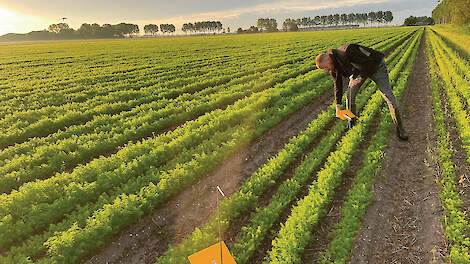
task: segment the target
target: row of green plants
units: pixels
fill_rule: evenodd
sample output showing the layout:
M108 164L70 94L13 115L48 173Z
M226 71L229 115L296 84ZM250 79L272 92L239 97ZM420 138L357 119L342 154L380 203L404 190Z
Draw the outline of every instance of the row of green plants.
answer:
M470 164L470 116L468 111L470 108L465 109L466 102L464 95L466 92L468 95L469 86L469 82L463 79L459 72L457 72L453 66L457 63L453 60L450 60L443 51L444 49L444 44L437 34L433 32L430 38L433 44L433 50L436 55L436 61L440 71L440 77L443 82L443 87L451 109L457 128L460 137L462 141L462 146L466 152L467 156L467 163ZM466 104L468 108L470 105Z
M450 42L442 36L437 33L438 41L440 43L441 51L446 55L445 59L452 62L451 63L454 67L456 73L453 77L453 81L460 83L455 87L460 90L458 90L460 96L462 96L462 99L467 108L470 109L470 89L465 89L470 83L470 61L463 57L458 55L460 54L446 43Z
M445 234L449 243L449 251L446 257L453 263L470 263L470 257L469 252L470 246L470 241L469 237L470 227L469 223L465 220L467 212L464 211L463 204L457 185L458 177L452 159L454 151L450 135L446 127L446 117L444 113L443 98L440 87L448 85L443 76L447 72L438 65L438 60L443 58L437 57L439 47L437 42L435 33L427 31L426 37L428 41L426 47L430 70L430 82L432 93L432 98L434 121L435 126L434 131L437 141L437 160L439 164L440 180L440 193L441 203L444 209L445 215L443 219L443 224L445 228Z
M368 147L365 151L362 165L354 177L352 184L345 197L345 201L340 210L340 220L335 224L331 233L331 240L326 251L319 256L320 263L346 263L349 259L354 239L361 225L361 221L366 211L368 205L372 202L373 192L373 185L375 181L375 177L380 171L382 162L385 158L385 150L388 144L388 136L392 125L392 121L389 116L389 112L388 108L383 108L380 114L380 118L376 130ZM403 70L395 84L394 93L399 103L403 96L416 56L417 48L419 45L417 42L407 64Z
M261 167L241 186L239 191L236 192L227 200L222 201L220 205L222 218L221 219L221 228L224 233L231 224L240 216L245 214L257 206L257 201L261 195L269 189L282 174L287 167L303 152L308 145L318 137L334 117L334 107L332 106L325 110L309 125L307 129L289 141L283 149L275 156L271 158ZM168 252L158 259L157 263L182 263L187 262L187 256L212 244L217 241L217 216L213 215L208 224L204 226L200 229L198 228L186 239L182 243L175 247L170 246ZM257 247L260 239L265 235L271 222L276 218L276 210L280 210L282 206L286 206L288 202L283 201L278 204L274 203L272 207L261 211L253 216L254 221L259 220L258 225L254 225L250 228L245 229L244 234L249 243L241 246L234 246L239 249L234 251L237 262L242 263L246 262ZM313 153L320 154L320 153L327 154L333 139L339 137L344 124L339 124L329 131L332 137L327 137L321 141ZM368 86L370 87L359 95L359 106L363 105L373 91L373 86ZM402 49L398 48L389 56L388 60L398 57ZM314 164L303 163L305 168L314 169ZM280 192L289 196L295 195L295 192ZM394 41L387 46L381 47L385 50L394 45ZM291 186L288 182L286 187L290 187L297 186L294 182ZM302 169L296 173L304 176ZM321 156L319 156L317 162L322 161ZM241 237L238 242L245 241ZM314 154L308 155L312 159ZM249 240L251 234L253 239Z

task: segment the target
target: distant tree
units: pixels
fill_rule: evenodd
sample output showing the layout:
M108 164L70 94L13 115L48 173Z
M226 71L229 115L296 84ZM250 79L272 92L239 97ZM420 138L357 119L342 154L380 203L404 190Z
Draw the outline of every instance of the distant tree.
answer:
M227 27L227 33L230 33L230 27Z
M390 23L393 19L393 13L390 11L385 11L384 13L384 17L383 17L385 22L388 23Z
M250 26L250 28L248 30L249 33L255 33L259 32L259 31L258 27L254 26Z
M333 23L337 26L340 22L340 15L338 14L334 14L333 17Z
M293 20L289 18L287 18L283 23L283 31L297 31L298 29L297 23Z
M340 20L341 24L345 25L345 24L349 23L348 16L348 15L343 13L343 14L340 15Z
M377 16L376 12L369 12L368 15L368 19L370 22L372 27L373 22L377 20Z
M317 26L321 24L322 22L321 17L317 15L318 16L315 16L314 20L315 26Z
M376 22L380 24L382 24L384 21L384 15L383 11L380 11L376 12Z
M348 13L348 22L353 24L354 23L358 23L358 21L356 15L354 13L350 13L349 15Z
M264 31L271 32L278 31L277 26L277 21L273 18L259 18L257 22L257 28Z
M432 25L436 22L430 17L425 16L419 17L409 16L411 17L406 18L404 22L404 25L407 26L419 26L428 25Z
M52 24L48 27L48 31L56 34L61 32L62 31L71 29L67 23L59 23L57 24Z
M323 26L326 26L328 23L328 16L324 15L322 16L321 17L321 22Z
M243 33L243 30L240 26L237 30L237 33L240 33L238 34Z
M160 31L165 34L166 33L174 33L176 29L175 30L175 26L172 24L160 24Z
M146 35L152 35L152 36L156 35L159 30L158 25L154 24L148 24L144 26L144 31Z

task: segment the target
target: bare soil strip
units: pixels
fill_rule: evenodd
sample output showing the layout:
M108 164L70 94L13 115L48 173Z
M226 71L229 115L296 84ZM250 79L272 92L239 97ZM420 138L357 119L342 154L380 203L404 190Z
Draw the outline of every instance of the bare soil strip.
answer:
M143 217L139 221L116 236L113 241L100 250L98 254L84 263L154 263L155 259L167 250L169 244L176 244L193 231L195 227L200 226L207 222L216 205L214 187L219 185L228 197L237 190L244 180L248 177L269 158L277 153L289 139L305 129L310 122L315 119L317 115L331 103L332 93L328 90L319 97L296 112L279 124L269 130L254 142L233 154L210 173L201 178L198 182L187 188L160 208Z
M361 228L354 242L350 263L443 263L443 257L446 247L442 224L440 218L443 214L438 194L439 190L435 181L437 165L433 162L427 149L434 145L433 124L429 83L427 74L428 70L423 38L400 109L405 128L411 138L406 142L398 140L394 131L390 134L386 158L374 186L374 202L368 209L363 220Z

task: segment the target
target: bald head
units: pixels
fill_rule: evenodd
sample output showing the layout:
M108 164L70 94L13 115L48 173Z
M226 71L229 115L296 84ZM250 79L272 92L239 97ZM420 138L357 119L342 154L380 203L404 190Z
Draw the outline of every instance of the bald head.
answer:
M319 54L316 58L316 64L317 68L321 69L327 72L327 71L331 71L334 70L334 65L332 60L330 56L326 53L321 53L323 54Z

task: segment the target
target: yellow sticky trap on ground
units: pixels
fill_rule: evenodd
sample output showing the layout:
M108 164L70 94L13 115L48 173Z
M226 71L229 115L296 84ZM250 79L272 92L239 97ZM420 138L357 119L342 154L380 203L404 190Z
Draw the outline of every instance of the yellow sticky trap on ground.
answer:
M191 264L236 264L227 247L223 241L217 243L190 256L188 258ZM222 263L221 260L221 251L220 246L222 245Z
M346 109L347 110L341 110L339 113L339 117L341 120L350 119L354 118L355 116L350 110Z

